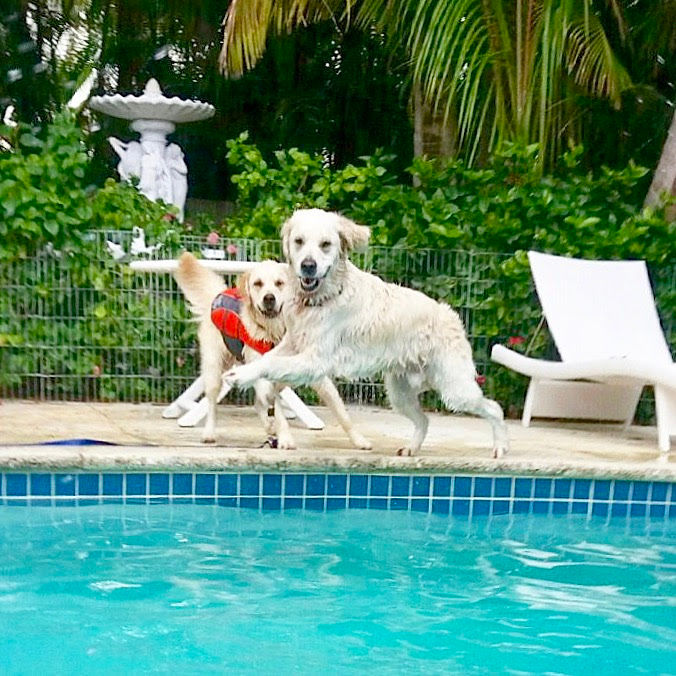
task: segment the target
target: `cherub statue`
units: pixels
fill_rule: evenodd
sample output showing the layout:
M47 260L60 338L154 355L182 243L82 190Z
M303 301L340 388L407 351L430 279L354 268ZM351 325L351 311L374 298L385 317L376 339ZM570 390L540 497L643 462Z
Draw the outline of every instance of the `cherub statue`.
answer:
M165 153L166 162L168 166L171 179L172 193L173 198L172 203L179 208L179 220L183 221L184 209L188 189L187 178L188 169L184 159L184 155L180 147L176 143L172 143L167 146Z
M114 137L109 137L109 142L120 159L117 169L121 179L127 181L134 177L139 179L139 191L152 200L162 200L179 208L179 220L183 221L183 213L187 192L187 169L183 153L178 145L173 143L166 146L154 140L147 140L142 137L140 142L136 141L124 142Z
M138 141L131 141L126 143L115 137L109 137L108 140L113 149L120 158L117 169L121 179L128 182L132 177L141 177L141 158L143 153L141 145Z

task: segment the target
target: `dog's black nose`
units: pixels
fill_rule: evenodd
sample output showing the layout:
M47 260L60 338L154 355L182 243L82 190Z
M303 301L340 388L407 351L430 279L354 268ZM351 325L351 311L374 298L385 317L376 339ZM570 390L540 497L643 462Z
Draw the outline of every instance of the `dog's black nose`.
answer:
M317 264L315 260L309 257L307 257L301 262L300 267L302 275L306 277L314 277L316 273L317 269Z
M276 299L274 295L270 293L267 293L263 298L263 304L265 308L274 308L276 301Z

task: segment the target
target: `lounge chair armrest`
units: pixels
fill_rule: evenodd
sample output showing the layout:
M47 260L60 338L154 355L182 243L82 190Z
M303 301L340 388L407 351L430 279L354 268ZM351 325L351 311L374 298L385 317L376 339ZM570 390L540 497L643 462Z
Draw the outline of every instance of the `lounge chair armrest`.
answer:
M522 374L536 378L558 380L587 379L592 380L619 379L631 380L648 385L658 384L676 390L676 364L619 358L602 359L580 362L558 362L527 357L500 345L494 345L491 352L492 360Z

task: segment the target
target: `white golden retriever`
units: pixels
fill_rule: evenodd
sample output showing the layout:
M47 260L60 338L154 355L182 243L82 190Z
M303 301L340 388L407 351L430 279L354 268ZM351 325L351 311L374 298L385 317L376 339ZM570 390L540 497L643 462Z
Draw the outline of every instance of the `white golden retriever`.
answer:
M215 443L217 397L222 385L222 373L236 364L236 356L227 349L220 330L212 321L212 303L226 288L225 282L219 275L201 265L193 255L186 252L180 257L178 267L174 275L193 312L199 319L198 337L200 349L201 374L205 384L205 393L209 406L202 438L203 443ZM289 265L264 260L239 278L238 289L240 298L239 319L251 339L252 345L263 343L279 344L286 330L281 312L289 279ZM282 386L257 378L252 384L255 390L255 407L268 435L276 433L277 447L285 449L295 448L294 440L278 400L274 408L274 419L267 414L275 402L277 392ZM313 380L312 386L343 428L355 447L369 450L372 444L354 429L343 403L334 385L328 377ZM262 354L245 342L240 348L245 363L258 359Z
M484 397L478 384L470 346L458 314L447 305L436 301L417 291L386 282L355 267L348 259L349 251L368 242L371 230L337 214L317 209L297 210L284 224L281 231L283 251L294 273L291 280L293 299L284 305L284 316L287 332L279 345L256 361L233 369L225 375L227 381L247 388L262 378L299 385L313 383L328 376L341 376L352 379L382 373L392 406L413 422L414 432L410 443L396 452L411 455L419 450L427 432L428 421L419 404L418 393L430 389L436 390L449 410L475 414L488 420L493 429L493 457L500 457L508 451L509 443L502 410L498 403Z

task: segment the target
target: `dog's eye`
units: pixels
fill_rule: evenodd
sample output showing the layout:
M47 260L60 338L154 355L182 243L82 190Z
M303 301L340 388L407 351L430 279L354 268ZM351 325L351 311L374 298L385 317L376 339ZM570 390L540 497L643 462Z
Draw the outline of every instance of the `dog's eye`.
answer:
M302 237L296 237L294 241L295 245L299 247L303 245L304 241Z
M275 282L275 286L279 288L280 288L284 286L284 281L282 280L278 280Z
M326 251L327 250L331 247L331 242L327 240L326 240L322 242L321 242L320 246L322 250Z
M262 280L258 279L259 280L255 280L252 285L253 286L257 288L261 288L263 285L263 284Z

